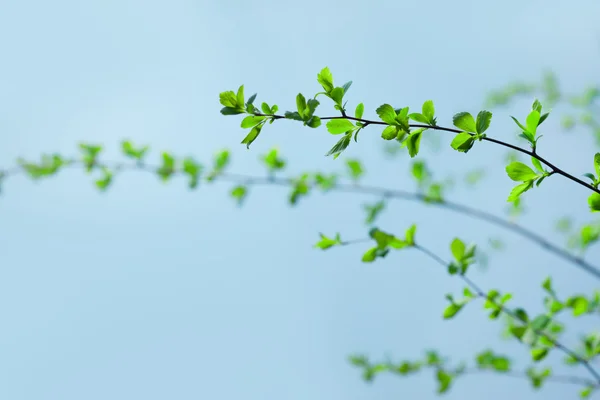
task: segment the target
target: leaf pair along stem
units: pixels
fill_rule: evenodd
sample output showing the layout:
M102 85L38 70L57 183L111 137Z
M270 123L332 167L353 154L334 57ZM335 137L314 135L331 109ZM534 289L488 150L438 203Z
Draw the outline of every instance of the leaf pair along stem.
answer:
M458 203L444 200L440 201L432 201L425 195L420 193L401 190L393 190L380 187L355 184L336 183L329 189L334 191L379 196L390 199L396 199L422 203L451 211L476 219L498 226L521 236L535 243L544 249L570 263L600 280L600 269L581 258L553 244L540 235L517 224L503 219L493 214ZM267 185L273 185L290 187L294 185L294 179L274 176L264 177L222 172L217 177L222 180L250 186ZM161 167L142 163L96 163L96 167L110 169L114 171L125 170L141 170L152 173L158 173ZM21 166L0 173L4 178L24 172ZM73 159L63 166L76 167L87 167L84 161ZM184 174L183 170L175 169L173 174Z
M481 140L497 144L525 154L538 160L551 169L549 175L556 173L596 193L600 194L600 190L592 185L578 178L556 166L541 156L535 151L522 148L500 140L485 136ZM362 123L364 128L369 125L381 125L388 126L386 122L353 117L347 115L341 116L320 117L320 120L325 120L346 119ZM456 133L466 133L471 136L475 136L475 134L467 132L457 129L425 124L408 124L412 128L421 128ZM256 113L257 116L269 117L275 119L287 119L282 115Z

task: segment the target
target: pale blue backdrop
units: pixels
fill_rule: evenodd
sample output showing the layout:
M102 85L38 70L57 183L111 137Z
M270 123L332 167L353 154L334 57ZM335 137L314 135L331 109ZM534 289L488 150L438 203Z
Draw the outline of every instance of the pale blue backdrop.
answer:
M312 249L320 231L353 239L367 234L361 204L377 198L336 194L312 196L293 209L286 204L287 189L269 187L253 188L244 208L237 208L227 195L232 185L220 182L191 193L180 178L165 185L149 174L130 172L118 177L108 194L97 193L90 177L75 169L37 184L20 175L4 182L0 207L0 399L362 399L435 398L435 382L429 371L409 379L386 376L367 386L345 357L359 351L376 358L419 358L423 349L435 348L457 361L489 347L512 354L520 368L527 366L527 349L499 338L500 322L490 322L478 303L466 309L451 323L441 320L445 293L458 292L463 286L417 252L398 253L370 266L359 261L366 244L323 252ZM218 93L245 84L247 94L258 92L258 101L276 102L282 110L293 108L298 90L310 95L317 92L316 72L329 65L337 82L355 81L348 95L350 107L363 100L370 118L380 103L417 107L426 99L435 99L440 123L448 125L455 111L480 111L487 91L515 79L537 80L548 67L561 76L561 85L573 92L597 81L600 57L599 2L482 1L303 1L154 1L0 0L0 167L11 167L18 156L33 159L46 151L74 155L79 141L103 143L107 146L106 160L117 159L120 139L152 145L154 161L162 149L197 157L206 163L221 148L233 149L232 171L264 174L257 157L277 145L290 162L290 174L306 170L343 171L346 156L365 161L368 183L413 190L408 157L384 159L378 129L368 129L338 161L322 156L336 140L323 129L311 130L286 120L268 127L248 152L241 144L240 118L219 115ZM398 233L414 222L419 225L418 239L441 255L449 256L448 243L455 235L484 244L488 237L502 237L509 251L492 255L488 272L474 270L473 277L481 286L515 292L515 302L535 312L542 311L540 282L551 273L562 293L586 292L599 286L590 277L515 236L488 225L439 210L409 203L391 202L380 227ZM454 176L458 184L448 197L502 214L511 184L503 170L504 150L483 142L467 155L423 150L439 178ZM526 195L528 213L519 220L560 244L563 240L552 230L556 217L569 214L581 222L589 220L585 190L556 176ZM576 387L550 383L546 392L534 393L527 381L482 374L459 380L447 399L575 398ZM591 170L592 139L581 133L561 134L558 115L545 124L542 152L577 175ZM490 134L506 140L516 140L509 112L525 116L530 98L495 113ZM487 166L487 181L475 191L466 188L459 173ZM447 148L450 136L434 132ZM556 364L562 356L555 354L547 360Z

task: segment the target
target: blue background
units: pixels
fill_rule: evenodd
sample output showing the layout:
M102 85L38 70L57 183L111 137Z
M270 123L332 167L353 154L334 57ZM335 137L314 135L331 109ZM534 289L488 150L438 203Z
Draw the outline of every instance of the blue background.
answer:
M528 365L528 350L516 342L500 340L501 323L489 321L480 304L472 304L453 321L441 320L445 293L459 293L464 285L415 251L398 252L372 265L359 262L367 243L323 252L312 248L320 232L356 239L367 235L361 204L378 198L337 193L311 195L293 209L286 204L287 188L255 187L241 209L227 195L232 185L221 181L191 193L182 178L163 184L152 174L131 171L118 176L108 193L100 194L82 170L72 169L37 184L22 175L5 181L0 206L0 397L6 399L350 399L435 398L435 382L429 371L407 379L384 375L368 386L346 359L355 351L381 360L388 354L395 360L420 358L424 349L434 348L458 361L487 348L510 354L521 370ZM368 128L338 161L322 156L338 138L285 120L266 127L250 150L239 144L245 133L239 128L240 118L219 115L218 93L245 84L247 96L258 91L258 102L277 103L282 111L293 108L299 90L309 96L320 90L315 75L329 65L336 83L355 81L348 94L350 111L362 100L369 119L383 102L418 108L426 99L434 99L440 125L449 125L455 111L479 112L487 92L515 79L536 82L547 67L557 73L565 90L576 93L597 81L600 49L597 25L600 5L593 1L564 2L522 1L484 2L357 1L243 2L105 0L101 1L0 1L0 159L3 168L15 165L16 158L37 159L42 152L75 155L80 141L106 144L105 160L119 160L119 142L125 138L153 147L152 159L158 162L160 150L198 157L206 165L220 148L233 148L233 171L264 176L258 157L277 145L289 162L288 174L304 171L344 172L344 159L357 157L365 163L368 184L413 190L407 154L391 160L383 156L379 128ZM491 254L488 271L474 269L471 277L484 288L514 292L514 302L533 312L542 312L540 281L550 273L560 294L587 293L599 286L585 274L526 241L484 223L421 204L392 201L378 224L382 229L401 234L411 223L418 223L417 239L447 259L449 242L456 236L485 246L489 237L503 238L508 251ZM455 177L456 185L448 198L501 214L506 211L506 198L513 184L504 174L505 149L481 142L466 156L447 149L452 136L427 131L438 138L445 151L422 150L437 178ZM582 223L590 220L585 189L556 176L526 195L527 213L518 220L560 244L563 239L552 230L557 216L569 215ZM550 383L546 391L534 393L527 380L480 374L459 379L447 399L465 399L521 397L560 399L576 397L576 387ZM595 143L587 133L561 133L558 113L545 123L540 152L576 175L590 171ZM495 111L490 136L517 142L510 112L523 119L532 101L529 97L509 108ZM464 171L486 168L486 181L474 191L463 184ZM585 318L574 325L584 331L595 326ZM560 365L558 352L548 357L549 364ZM334 112L330 104L321 105L320 115ZM567 336L573 344L579 331L570 330Z

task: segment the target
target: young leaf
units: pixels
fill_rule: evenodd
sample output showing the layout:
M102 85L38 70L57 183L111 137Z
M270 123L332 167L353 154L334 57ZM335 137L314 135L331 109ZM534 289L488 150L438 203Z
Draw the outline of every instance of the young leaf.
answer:
M477 132L477 133L481 134L483 133L488 129L491 122L492 117L492 113L484 110L485 111L480 111L477 116L476 126Z
M345 133L354 129L355 128L354 124L350 121L346 119L331 119L326 125L329 132L334 135L339 134Z
M457 134L451 143L451 147L457 151L467 153L472 147L474 143L474 139L473 136L466 132L462 132Z
M397 115L395 111L391 105L387 104L383 104L378 109L377 107L376 112L381 119L383 121L391 125L395 125L397 124L396 117Z
M237 106L237 101L236 94L232 91L226 91L219 94L220 103L224 106L230 108L236 108Z
M359 179L364 173L364 170L360 161L356 160L348 160L347 159L346 164L349 170L351 178L355 181Z
M464 304L451 303L444 311L443 316L444 319L450 319L452 318L463 308Z
M250 128L255 126L264 120L267 117L261 116L249 115L243 119L241 123L241 127L245 129Z
M513 162L506 167L506 171L509 177L514 181L518 181L522 182L529 181L534 179L538 176L531 168L524 164L520 162Z
M317 75L317 79L325 91L329 94L333 89L334 88L333 83L333 77L328 67L326 67L321 70L321 72Z
M301 93L299 93L296 98L296 102L298 113L304 119L305 115L306 116L305 112L307 106L305 98Z
M247 148L248 150L250 146L253 142L254 142L259 135L261 131L262 127L262 125L258 125L253 128L252 129L248 135L242 140L241 144L246 144Z
M363 103L359 103L356 108L355 113L355 118L359 119L363 119L362 118L364 111L364 105Z
M343 92L344 96L348 91L351 85L352 85L352 81L350 81L346 82L346 83L342 85Z
M247 188L244 186L240 185L233 188L230 194L234 199L238 205L242 204L247 195Z
M477 132L476 124L474 118L470 113L466 112L461 112L453 115L453 124L460 129L464 131L473 133Z
M271 110L267 103L265 102L264 101L261 105L261 110L262 110L264 114L271 114Z
M531 159L532 163L537 170L541 173L545 173L545 172L540 161L536 158L535 157L531 157Z
M529 114L526 120L527 131L534 135L535 135L540 119L540 113L536 110L532 110Z
M395 139L398 135L399 127L394 125L388 125L383 131L381 137L385 140L391 140Z
M340 236L338 233L335 238L330 238L321 233L320 234L319 233L321 240L315 244L315 247L324 250L328 249L336 245L341 244Z
M425 124L429 124L429 122L427 118L422 114L418 113L412 113L408 115L409 118L415 121Z
M596 173L596 175L600 180L600 153L596 153L594 157L594 165Z
M466 245L458 238L456 238L452 241L451 246L451 251L453 255L457 261L461 261L465 254Z
M518 201L521 194L522 194L533 187L533 181L528 181L514 187L511 191L507 200L509 202L514 202Z
M426 118L427 122L428 123L433 124L435 111L434 105L432 100L428 100L426 101L425 101L422 107L422 115Z
M548 353L548 349L546 348L535 348L531 350L532 359L537 362L542 360L545 358Z
M336 143L326 155L327 156L334 155L334 159L338 157L348 146L351 140L352 135L350 134L346 134Z
M244 87L245 86L241 85L238 90L237 95L237 104L238 108L243 108L244 102Z
M411 158L417 155L419 151L420 143L422 134L425 129L421 128L414 131L410 134L406 140L407 147Z
M441 369L438 369L436 376L438 383L438 388L437 390L439 394L444 393L448 391L452 382L452 376L445 371Z
M596 193L592 193L588 198L588 202L590 209L592 212L596 212L600 211L600 194Z

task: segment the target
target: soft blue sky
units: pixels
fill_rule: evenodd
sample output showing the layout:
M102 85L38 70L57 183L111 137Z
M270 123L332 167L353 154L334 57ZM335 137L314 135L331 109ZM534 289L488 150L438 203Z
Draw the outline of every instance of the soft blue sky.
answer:
M499 340L500 323L489 322L480 305L468 308L454 322L441 321L445 293L458 291L463 287L420 254L401 252L371 266L359 262L364 245L322 252L311 249L319 232L341 232L348 238L365 236L361 203L377 199L337 194L312 196L293 210L286 205L287 190L267 187L253 189L244 208L236 208L227 196L229 185L222 182L190 193L181 179L164 185L145 173L120 175L109 193L99 195L86 175L74 170L38 184L20 176L5 182L0 200L0 397L7 399L351 399L434 398L435 383L428 372L407 380L386 376L367 386L345 360L348 354L361 351L374 357L415 358L428 347L460 359L491 346L512 354L524 366L528 355L521 346ZM560 74L563 86L575 91L597 80L600 51L597 2L482 1L242 2L107 0L101 2L0 0L0 77L0 162L9 168L17 157L36 158L45 151L73 154L79 141L105 143L108 158L117 158L118 144L124 138L151 145L156 159L159 149L194 155L206 162L219 148L233 148L233 171L262 174L257 157L277 145L289 159L291 173L306 170L341 171L344 156L336 161L322 156L335 141L324 129L310 130L287 121L269 126L248 152L240 143L244 133L239 127L240 118L219 115L218 93L245 84L247 93L289 110L298 91L310 94L317 92L316 73L329 65L337 82L353 80L349 105L364 101L369 117L382 102L415 107L433 98L444 125L457 110L479 111L486 91L516 79L535 80L548 67ZM502 236L511 251L493 257L489 271L472 273L481 286L515 292L515 303L541 311L539 283L549 273L559 281L558 289L567 293L597 288L597 282L521 239L485 224L412 203L392 202L380 227L396 233L417 222L421 241L445 257L454 235L482 243L490 236ZM500 164L505 151L483 143L466 156L454 152L424 153L440 178L478 167L488 167L488 181L475 192L459 186L450 198L501 214L511 185ZM568 214L586 222L585 191L557 177L528 195L529 213L521 220L560 242L551 229L556 215ZM411 189L407 155L394 160L383 159L378 129L370 129L346 153L366 162L368 183ZM544 154L578 174L589 170L592 151L590 138L556 133L558 116L545 125ZM461 379L447 399L494 399L530 394L529 382L483 375ZM490 134L508 140L515 138L507 110L496 112ZM550 383L547 390L530 398L565 399L574 396L574 387ZM530 100L512 111L523 116Z

